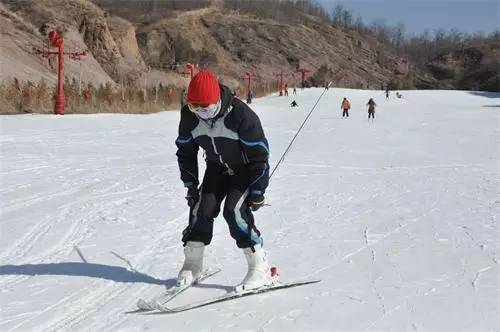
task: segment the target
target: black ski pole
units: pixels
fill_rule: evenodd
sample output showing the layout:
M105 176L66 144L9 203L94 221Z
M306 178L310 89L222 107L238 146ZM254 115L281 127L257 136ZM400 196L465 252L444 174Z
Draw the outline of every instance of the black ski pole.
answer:
M288 153L292 146L295 140L306 123L310 117L315 108L324 94L330 86L332 82L329 82L328 86L324 90L322 93L318 98L316 102L303 122L294 136L286 149L270 175L269 179L272 179L271 178L278 167L284 159L287 153Z

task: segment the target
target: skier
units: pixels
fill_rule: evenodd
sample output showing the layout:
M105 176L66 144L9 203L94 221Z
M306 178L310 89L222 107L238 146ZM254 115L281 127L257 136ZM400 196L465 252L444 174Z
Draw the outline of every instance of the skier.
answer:
M297 91L296 92L296 88L294 85L293 90L293 94L296 95Z
M341 107L341 108L343 111L342 117L343 119L346 115L347 119L349 117L349 113L348 112L351 107L350 103L345 96L342 102Z
M179 136L176 141L178 162L182 181L187 189L187 202L190 209L189 224L183 232L182 240L184 247L185 260L177 279L177 285L189 285L196 282L203 271L203 259L205 246L210 244L212 238L214 218L219 214L221 204L224 199L223 215L229 227L230 234L236 242L237 247L242 248L248 264L248 271L242 282L237 286L241 289L253 289L272 283L270 268L263 248L261 235L254 222L253 212L264 205L264 195L269 179L269 147L258 116L245 104L237 98L233 98L228 87L219 84L213 74L207 70L203 70L194 76L189 85L187 96L187 105L181 109ZM198 147L204 148L206 155L206 169L203 181L198 189Z
M368 120L369 120L371 116L373 122L374 119L374 116L376 104L372 98L370 98L367 104L368 108Z
M386 99L389 99L389 88L387 85L385 93L386 95Z
M298 107L298 105L296 101L294 99L290 105L292 107Z
M253 94L251 90L249 90L247 94L247 104L251 104L253 98Z
M284 92L285 96L288 96L288 86L286 83L284 87Z

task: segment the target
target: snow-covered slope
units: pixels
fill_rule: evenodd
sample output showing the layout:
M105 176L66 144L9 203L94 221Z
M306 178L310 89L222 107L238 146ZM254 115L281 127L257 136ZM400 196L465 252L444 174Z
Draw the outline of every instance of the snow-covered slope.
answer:
M386 99L380 91L329 89L322 98L309 121L273 177L266 198L270 205L255 214L272 262L278 266L282 279L321 278L318 284L241 299L175 315L131 315L124 312L135 309L136 298L156 295L167 285L172 285L182 262L180 234L187 221L187 208L176 162L174 145L179 117L177 112L143 115L1 116L0 331L233 331L254 330L271 331L406 330L429 331L499 331L499 296L498 164L500 95L449 91L403 91L404 99ZM253 106L260 116L271 146L272 169L323 89L298 90L299 108L288 108L293 96L257 98ZM223 272L185 294L177 304L223 293L245 275L245 259L230 237L223 218L216 219L214 241L207 251L207 265L222 268ZM375 122L367 122L366 102L372 96L378 104ZM340 118L341 97L350 98L353 108L349 119Z

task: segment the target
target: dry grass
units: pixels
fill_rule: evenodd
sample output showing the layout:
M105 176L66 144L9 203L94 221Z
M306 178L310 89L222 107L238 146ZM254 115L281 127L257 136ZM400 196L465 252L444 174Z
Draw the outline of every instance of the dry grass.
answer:
M114 90L110 85L97 88L90 87L82 90L81 95L76 84L66 84L65 89L65 97L66 101L65 114L86 113L129 113L140 114L153 113L168 110L179 110L180 93L178 89L172 88L171 94L167 97L167 88L149 89L144 97L144 90L127 87L122 90ZM37 84L29 82L24 84L18 83L6 83L0 84L0 114L42 113L49 114L54 113L54 89L43 83Z
M90 86L80 89L76 82L65 82L65 98L66 102L65 109L65 114L116 113L148 114L168 110L179 110L181 89L174 86L168 86L164 87L160 85L156 88L150 88L146 90L132 86L120 88L113 88L111 84L101 86L97 88ZM12 114L33 113L52 114L54 110L54 88L47 85L43 81L37 84L30 82L20 82L15 80L11 83L0 83L0 114ZM254 97L262 96L278 89L276 84L266 88L255 84L253 87ZM246 100L246 89L240 86L237 90L239 99Z

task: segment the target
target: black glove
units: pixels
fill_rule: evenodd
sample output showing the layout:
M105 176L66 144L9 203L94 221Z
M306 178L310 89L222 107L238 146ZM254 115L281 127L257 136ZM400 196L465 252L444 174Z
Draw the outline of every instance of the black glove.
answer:
M264 195L260 194L252 193L247 196L246 200L248 207L251 211L256 211L261 208L264 204Z
M187 201L189 207L193 208L198 201L199 199L199 191L197 187L195 186L190 186L192 187L188 187L188 189L186 197L185 197Z

